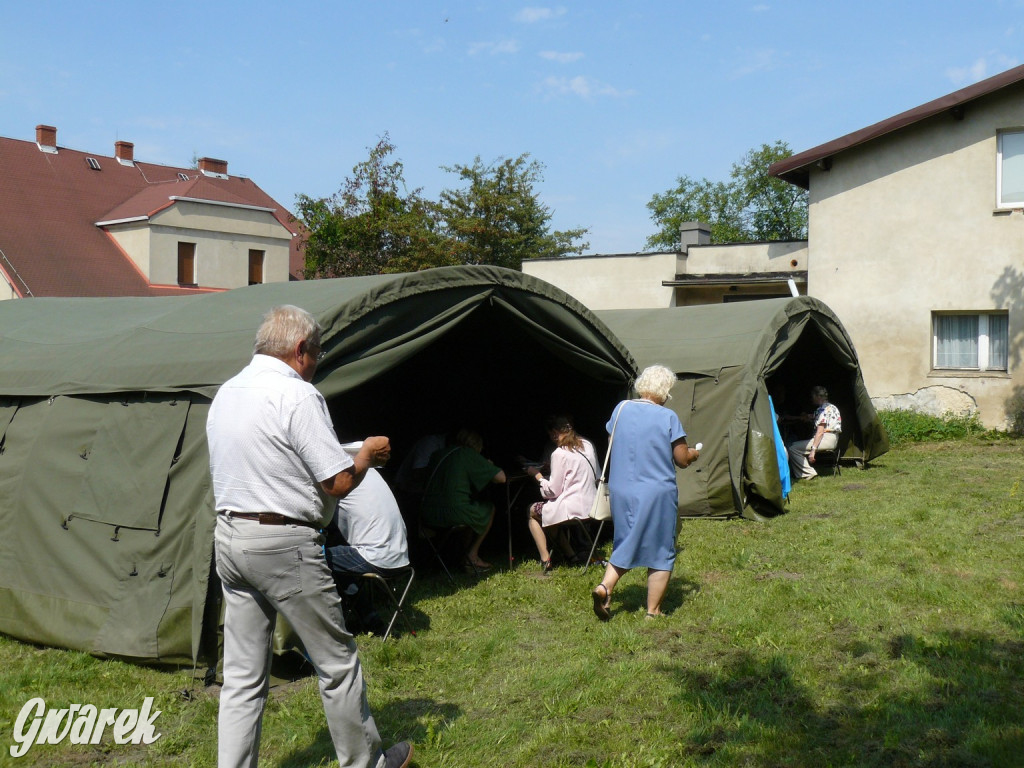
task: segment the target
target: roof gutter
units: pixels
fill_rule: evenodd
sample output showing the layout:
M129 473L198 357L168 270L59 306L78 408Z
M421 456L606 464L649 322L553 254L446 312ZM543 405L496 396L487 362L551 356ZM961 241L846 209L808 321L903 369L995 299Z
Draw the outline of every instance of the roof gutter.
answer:
M0 258L4 262L0 267L0 271L2 271L6 280L16 294L23 298L26 297L33 297L34 295L16 269L0 248ZM12 278L12 274L23 287L23 291L19 291Z

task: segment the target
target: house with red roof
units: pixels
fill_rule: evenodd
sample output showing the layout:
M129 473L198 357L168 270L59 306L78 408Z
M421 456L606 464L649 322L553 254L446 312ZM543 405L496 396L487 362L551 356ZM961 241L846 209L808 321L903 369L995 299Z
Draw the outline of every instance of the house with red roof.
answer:
M302 279L299 227L288 211L248 178L228 175L227 162L211 158L200 158L197 168L179 168L137 161L130 141L116 141L112 157L59 147L56 127L38 125L34 142L0 137L0 299L40 297L164 296L230 289L256 283Z

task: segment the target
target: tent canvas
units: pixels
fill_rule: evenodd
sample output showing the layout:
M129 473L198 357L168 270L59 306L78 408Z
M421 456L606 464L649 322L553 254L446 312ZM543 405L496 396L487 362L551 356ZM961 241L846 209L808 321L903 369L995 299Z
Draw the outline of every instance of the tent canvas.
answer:
M866 390L854 346L838 318L826 305L810 296L647 310L604 310L596 313L632 353L640 369L660 362L680 376L668 405L679 415L691 444L704 443L701 460L678 474L680 516L688 517L719 517L740 514L754 519L776 515L785 511L768 392L788 392L791 403L817 383L825 386L844 417L841 445L846 454L865 462L888 451L888 441Z
M625 393L636 368L631 356L594 315L563 291L519 272L491 267L450 267L410 274L259 285L221 293L169 298L31 299L0 302L0 563L0 632L31 642L138 660L172 662L213 658L217 615L209 594L214 518L205 433L206 414L218 386L248 363L257 326L268 307L288 303L310 310L322 324L324 357L314 381L327 400L342 441L382 433L392 437L394 466L419 435L468 423L481 429L495 461L536 437L544 412L568 408L581 415L581 428L598 435L604 416Z

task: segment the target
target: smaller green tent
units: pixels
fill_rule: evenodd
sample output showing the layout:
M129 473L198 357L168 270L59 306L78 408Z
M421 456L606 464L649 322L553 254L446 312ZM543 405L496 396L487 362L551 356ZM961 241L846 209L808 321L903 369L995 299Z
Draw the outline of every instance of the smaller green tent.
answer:
M772 415L767 394L786 390L792 402L816 384L825 386L844 417L840 446L846 455L865 462L889 450L887 438L865 388L854 346L838 318L826 305L810 296L647 310L605 310L596 313L633 355L640 369L658 362L674 370L680 379L668 404L680 417L691 444L703 442L702 458L694 465L678 472L680 516L719 517L740 514L752 518L773 516L785 511L773 437Z

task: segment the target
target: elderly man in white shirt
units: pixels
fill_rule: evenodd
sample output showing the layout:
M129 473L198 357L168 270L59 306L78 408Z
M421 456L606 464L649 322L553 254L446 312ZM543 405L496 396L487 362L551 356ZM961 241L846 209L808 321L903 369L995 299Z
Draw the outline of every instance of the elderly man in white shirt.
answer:
M223 384L210 407L207 430L216 511L215 558L225 600L223 682L220 698L218 760L219 768L252 768L257 765L262 718L269 690L272 637L277 612L295 629L318 674L322 701L339 765L363 768L402 768L411 761L412 745L404 741L385 751L369 709L356 644L345 626L339 597L323 553L322 529L330 520L334 505L325 511L321 493L342 498L358 486L371 466L385 463L391 450L387 437L368 437L356 457L348 455L339 444L324 399L310 383L321 355L320 328L310 313L296 307L281 306L269 310L258 330L252 362L238 374Z

